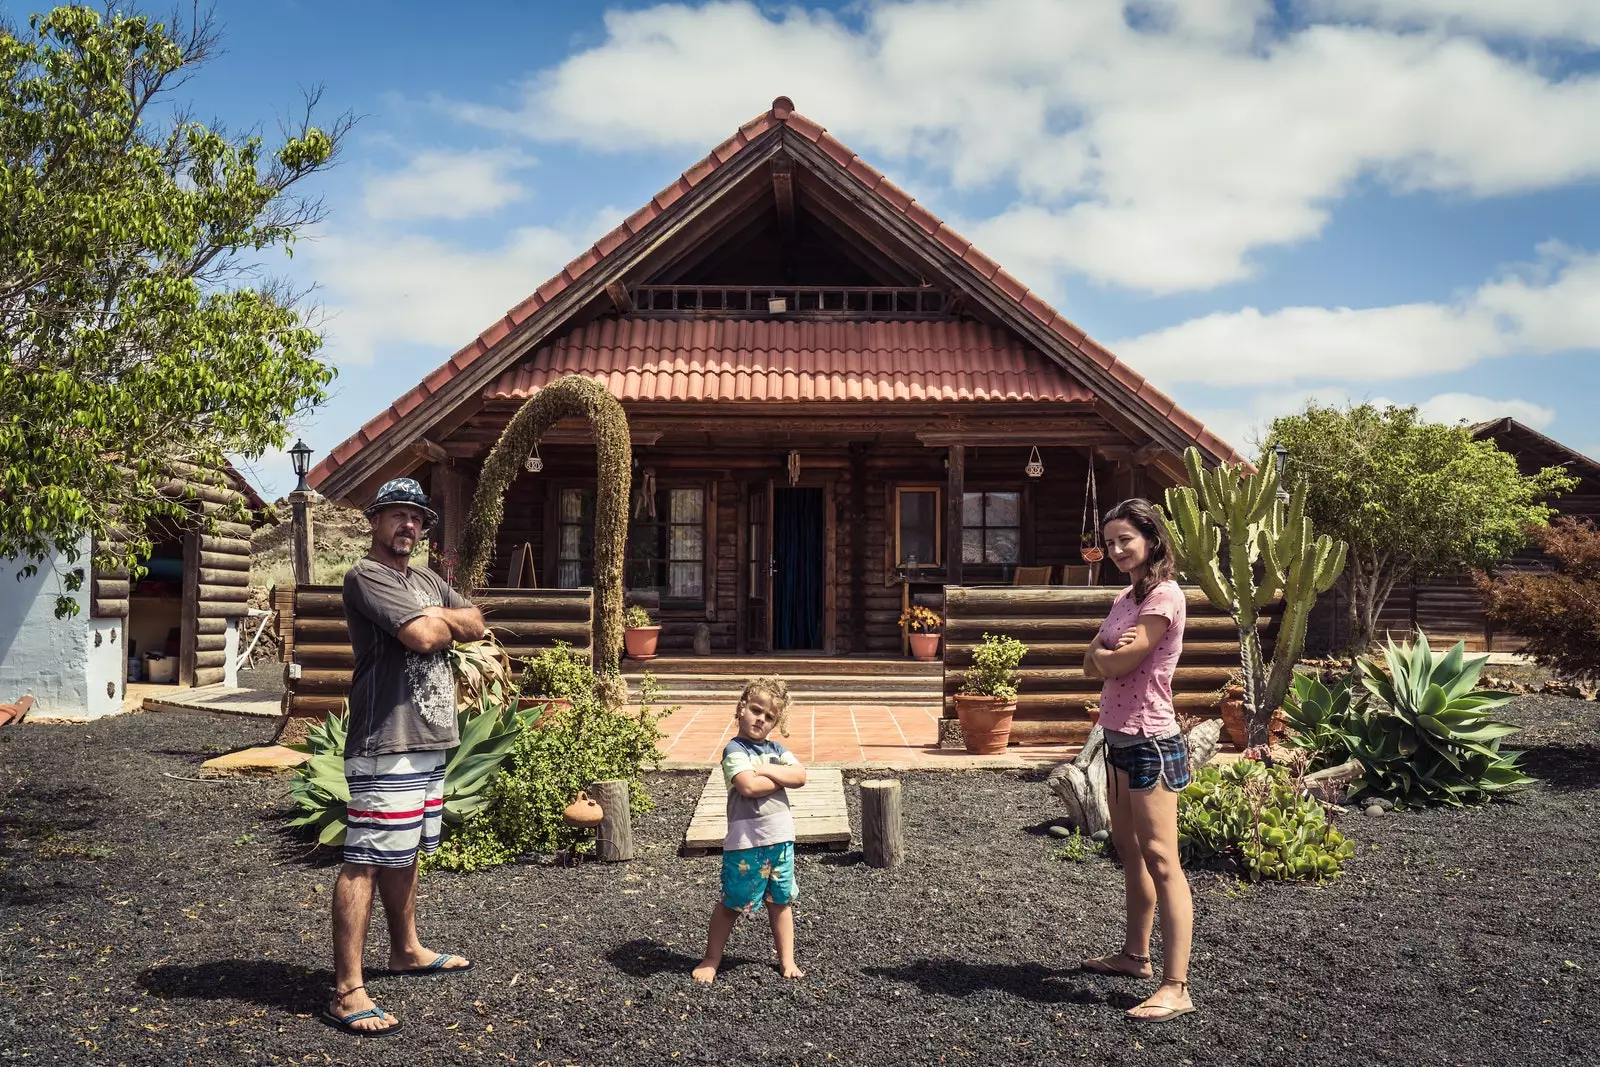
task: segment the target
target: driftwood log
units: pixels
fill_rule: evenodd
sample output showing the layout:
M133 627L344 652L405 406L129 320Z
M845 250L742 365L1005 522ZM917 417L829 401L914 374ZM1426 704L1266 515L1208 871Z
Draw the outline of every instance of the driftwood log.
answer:
M1067 806L1071 822L1083 835L1092 837L1100 831L1111 831L1107 796L1106 747L1103 730L1097 723L1076 758L1058 765L1048 776L1047 784ZM1205 720L1194 727L1185 735L1189 745L1191 774L1208 764L1220 748L1221 720Z
M598 830L598 853L601 860L607 862L622 862L632 860L634 856L630 801L630 786L627 780L604 780L593 783L593 793L602 810L603 818Z
M869 866L884 868L894 867L903 862L905 852L901 814L901 783L897 780L866 780L861 782L860 789L863 832L862 836L864 857Z

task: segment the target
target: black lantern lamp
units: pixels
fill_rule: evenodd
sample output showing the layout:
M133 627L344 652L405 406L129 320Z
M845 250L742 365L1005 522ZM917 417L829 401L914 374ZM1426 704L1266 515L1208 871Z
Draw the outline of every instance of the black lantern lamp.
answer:
M305 493L311 491L306 479L310 468L310 458L313 450L298 438L296 443L289 451L298 480L294 491L298 493Z

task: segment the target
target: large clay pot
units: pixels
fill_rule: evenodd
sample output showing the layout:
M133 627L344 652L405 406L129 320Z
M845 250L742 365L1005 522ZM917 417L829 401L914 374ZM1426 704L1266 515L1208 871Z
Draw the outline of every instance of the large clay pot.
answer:
M1008 745L1016 703L997 697L957 694L954 698L966 749L970 754L987 755L1004 754Z
M1220 704L1220 711L1224 729L1230 743L1242 749L1245 745L1247 736L1244 718L1244 703L1242 698L1225 697Z
M564 809L563 818L568 824L577 827L590 827L597 826L603 821L604 815L600 805L588 797L585 791L580 791L575 800Z
M647 627L625 627L624 637L627 656L632 659L648 660L656 657L661 626L651 626Z
M912 632L907 635L912 657L919 661L933 661L938 659L940 637L939 633L928 633Z
M535 706L542 706L546 709L534 720L534 727L543 726L548 718L554 713L564 711L570 707L570 699L565 697L521 696L518 700L518 711L524 711Z

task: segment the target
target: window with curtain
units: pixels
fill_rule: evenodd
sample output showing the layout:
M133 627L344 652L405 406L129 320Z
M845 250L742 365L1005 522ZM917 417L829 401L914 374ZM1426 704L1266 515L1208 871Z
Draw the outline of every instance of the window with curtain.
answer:
M908 566L913 560L922 567L940 567L944 562L940 551L941 491L935 487L914 487L902 486L897 488L895 498L895 567Z
M702 486L658 489L655 495L655 515L637 515L630 522L627 572L629 588L635 590L655 590L665 599L701 601L705 598L706 533L706 489Z
M577 588L594 585L594 551L595 499L594 490L586 488L562 488L558 493L557 504L555 585L560 588Z
M963 525L962 554L963 564L1015 564L1020 562L1021 524L1021 493L1013 491L995 492L968 492L963 495Z

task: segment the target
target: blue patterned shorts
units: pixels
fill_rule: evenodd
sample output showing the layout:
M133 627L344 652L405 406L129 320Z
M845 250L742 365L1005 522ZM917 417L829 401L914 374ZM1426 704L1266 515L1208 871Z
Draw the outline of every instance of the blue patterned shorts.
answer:
M721 875L723 906L749 916L760 910L763 900L776 905L790 904L799 897L794 871L794 847L792 841L765 846L723 852Z
M1147 792L1153 789L1158 781L1174 792L1183 790L1190 782L1189 755L1186 739L1181 733L1170 737L1148 740L1137 744L1119 747L1107 746L1107 766L1126 771L1130 790L1138 792Z

